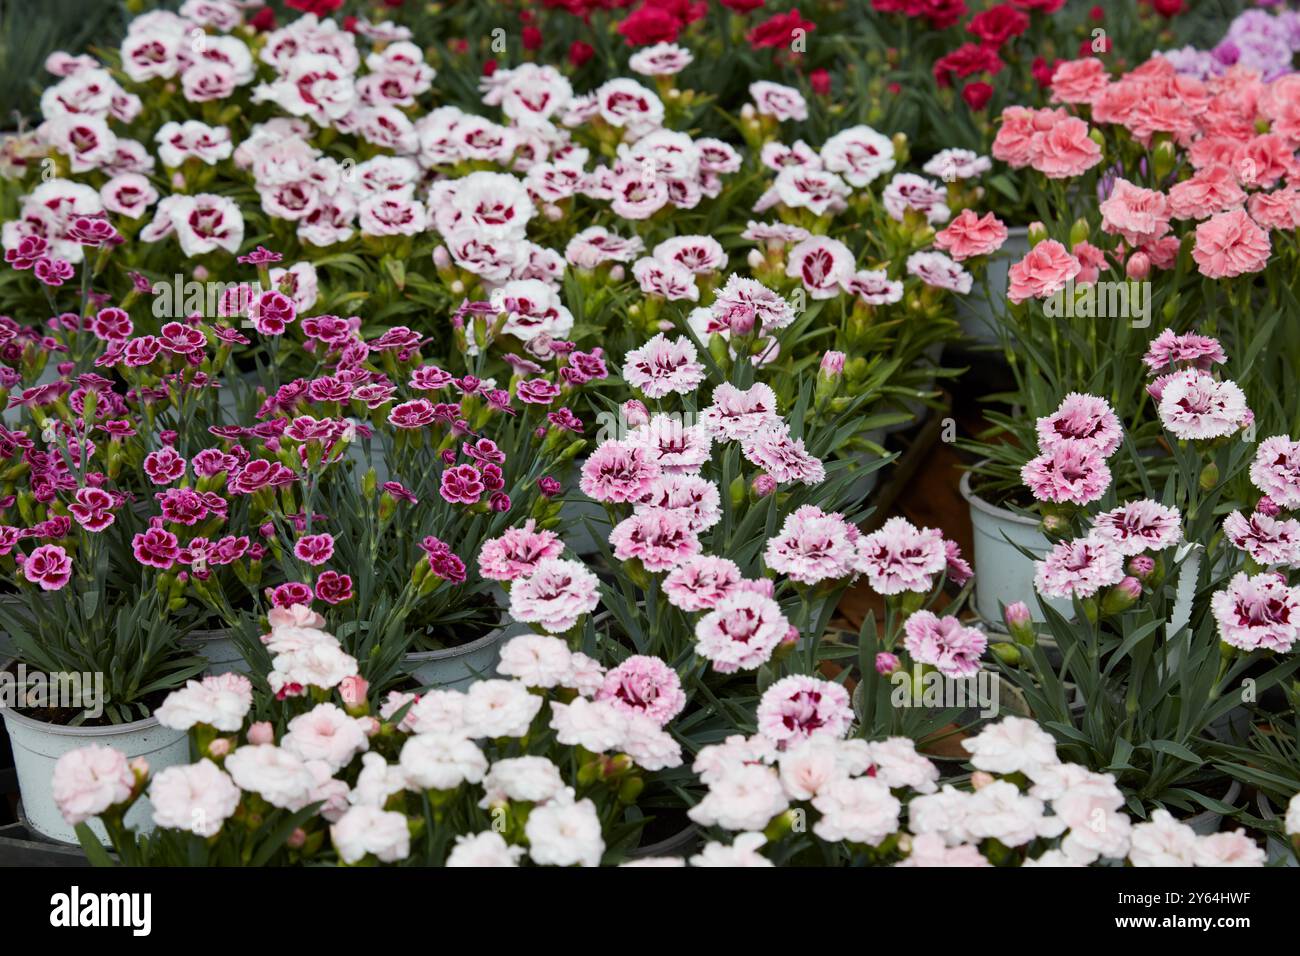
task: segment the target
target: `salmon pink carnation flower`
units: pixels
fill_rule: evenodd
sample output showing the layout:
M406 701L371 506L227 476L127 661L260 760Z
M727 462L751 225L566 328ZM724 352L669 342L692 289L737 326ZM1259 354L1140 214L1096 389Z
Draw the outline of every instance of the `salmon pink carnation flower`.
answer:
M1198 226L1195 232L1196 243L1192 255L1201 274L1213 279L1237 276L1262 271L1268 263L1271 249L1268 233L1254 222L1243 209L1237 208L1214 216Z

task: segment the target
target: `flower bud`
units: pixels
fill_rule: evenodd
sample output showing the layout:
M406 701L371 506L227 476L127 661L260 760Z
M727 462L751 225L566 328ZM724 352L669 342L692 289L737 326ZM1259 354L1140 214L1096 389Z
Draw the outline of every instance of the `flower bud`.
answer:
M1021 656L1019 648L1016 644L1004 642L990 644L990 649L999 661L1009 666L1018 666L1020 662Z
M760 269L765 263L765 258L761 252L757 249L751 249L748 254L746 259L747 263L752 270Z
M352 675L343 679L338 686L338 690L346 710L353 716L360 716L366 712L367 693L369 685L365 679L358 675Z
M250 744L257 745L270 744L274 742L274 731L272 725L269 721L262 721L251 724L247 732L247 739Z
M1025 602L1018 601L1006 606L1004 610L1004 621L1009 632L1017 643L1027 646L1033 646L1036 642L1036 636L1033 625L1031 611Z
M209 756L217 759L224 758L232 750L229 738L217 737L207 747Z
M846 354L839 351L831 350L823 354L820 366L820 376L833 380L839 378L843 372L846 360Z
M1043 223L1037 221L1030 224L1028 228L1028 239L1031 247L1048 238L1047 230Z
M1217 464L1211 460L1202 470L1199 477L1199 486L1202 491L1208 492L1213 490L1219 484L1219 470Z
M1256 505L1256 512L1269 517L1275 517L1279 515L1282 509L1271 497L1265 495L1260 498Z
M440 245L433 250L432 257L433 263L438 270L445 269L451 266L452 262L450 254L446 248Z
M971 784L974 790L979 790L995 782L994 776L986 771L974 771L971 776Z
M1145 280L1150 276L1151 264L1149 256L1143 252L1139 251L1133 253L1127 261L1125 270L1128 278L1135 280Z
M648 410L642 402L633 399L625 402L621 407L625 424L628 429L635 429L649 422L650 418Z
M1070 246L1072 249L1082 243L1088 241L1090 234L1089 224L1086 218L1081 217L1072 225L1069 236L1070 242Z
M1107 616L1122 613L1132 607L1141 596L1142 592L1141 582L1133 576L1127 576L1103 595L1101 607L1102 614Z
M775 492L777 488L777 482L772 476L766 473L761 473L752 480L752 489L755 496L761 498L766 496Z
M894 654L887 652L880 652L876 655L875 662L875 668L878 674L884 676L888 676L898 671L902 666L899 658Z
M1148 581L1155 569L1155 560L1148 555L1141 554L1133 557L1128 561L1127 570L1128 574L1143 582Z

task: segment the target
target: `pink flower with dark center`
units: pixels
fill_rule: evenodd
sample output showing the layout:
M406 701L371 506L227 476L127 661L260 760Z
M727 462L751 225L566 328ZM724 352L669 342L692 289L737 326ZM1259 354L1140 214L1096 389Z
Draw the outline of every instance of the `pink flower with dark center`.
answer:
M692 529L689 515L673 510L650 508L636 513L618 523L611 532L609 538L615 558L622 561L637 560L648 570L657 572L666 571L676 566L684 559L699 553L700 543L696 534Z
M1083 506L1099 499L1111 484L1111 475L1105 460L1092 444L1072 439L1061 439L1047 451L1026 463L1021 470L1021 478L1037 500L1058 503L1068 502Z
M164 570L171 569L179 554L179 544L176 535L160 527L150 527L146 532L135 534L132 540L133 555L140 564Z
M71 576L72 562L63 548L57 545L43 545L36 548L22 563L23 576L29 581L38 585L44 590L49 591L62 589L68 582Z
M742 390L729 383L722 383L715 388L712 397L712 404L703 410L700 416L700 424L710 431L716 440L724 441L741 440L751 437L767 427L780 424L775 393L770 387L762 383L756 383L746 390Z
M922 610L910 615L904 625L906 635L903 645L914 662L933 666L946 677L957 679L973 676L979 669L979 659L987 645L987 637L977 629L963 626L956 617L939 617L931 612Z
M1097 516L1094 521L1093 533L1113 542L1122 555L1131 556L1147 551L1160 551L1181 541L1181 515L1178 509L1147 499L1130 502Z
M858 562L857 542L859 537L856 527L849 525L839 513L825 513L815 505L804 505L786 517L779 534L768 540L764 558L768 567L802 584L814 585L826 580L842 579L856 574Z
M522 527L509 529L499 537L485 541L479 552L478 563L480 575L487 580L513 581L531 574L541 560L561 556L565 546L556 533L546 530L535 530L535 521L529 518Z
M1095 535L1058 543L1044 560L1035 562L1035 588L1042 596L1066 599L1076 596L1082 599L1090 598L1102 588L1119 583L1125 576L1123 555L1112 540Z
M1176 373L1163 385L1157 410L1163 426L1179 439L1206 440L1232 435L1253 420L1242 390L1234 382L1217 380L1205 372L1192 368Z
M1290 567L1300 566L1300 521L1293 519L1280 519L1258 512L1247 518L1239 511L1234 511L1224 519L1223 528L1225 536L1235 548L1246 552L1260 566L1283 565Z
M560 396L561 390L559 386L542 377L519 382L516 389L516 397L525 404L548 405Z
M467 464L446 469L442 474L440 482L440 494L447 502L471 505L477 503L486 489L481 473L473 466Z
M320 574L316 582L316 595L321 600L331 605L336 605L350 600L353 596L353 582L351 576L332 570L327 570Z
M652 481L660 475L660 469L644 447L626 441L611 440L600 443L581 468L580 487L585 494L597 501L621 503L637 501L650 490Z
M1211 599L1212 612L1217 622L1221 639L1229 645L1247 651L1262 649L1284 653L1291 650L1300 634L1300 588L1288 586L1284 577L1275 573L1263 573L1250 577L1238 572L1225 590L1217 592Z
M1250 467L1250 477L1253 484L1270 499L1274 506L1289 509L1300 509L1300 442L1293 441L1284 435L1268 437L1261 442Z
M692 612L714 608L720 600L736 590L742 579L739 567L730 559L706 555L697 555L677 565L665 578L662 585L665 595L671 604L685 611Z
M779 484L798 482L809 485L820 484L826 476L823 462L806 451L804 440L791 438L787 424L779 420L760 429L742 441L742 452L746 460L764 471Z
M1104 398L1075 392L1068 395L1052 415L1037 419L1037 429L1040 449L1047 452L1062 441L1077 441L1089 446L1106 459L1117 450L1122 440L1122 430L1119 420Z
M1185 363L1206 372L1214 365L1226 362L1226 355L1218 339L1194 333L1176 335L1172 329L1165 329L1152 342L1143 358L1144 362L1153 373L1170 371Z
M430 424L436 417L434 406L425 399L417 399L394 406L389 412L388 421L398 428L409 429L419 428Z
M657 656L633 655L606 673L603 684L594 697L599 701L607 701L617 709L629 713L645 715L655 721L658 726L663 727L683 710L686 704L686 696L677 673Z
M738 670L754 670L769 660L773 651L785 639L790 627L778 604L770 598L753 592L737 591L721 599L696 625L696 653L711 662L713 669L721 673L732 673Z
M146 474L152 483L156 485L165 485L177 480L185 474L187 461L182 457L171 447L165 447L147 455L144 460L143 467Z
M69 511L81 526L91 532L100 532L112 525L115 519L113 512L116 502L113 496L100 488L84 487L77 490L74 503L69 505Z
M705 377L704 367L698 362L695 347L684 335L670 342L662 333L652 338L644 345L627 353L623 371L626 382L651 398L661 398L672 393L691 393Z
M849 693L841 684L802 675L791 675L775 682L762 695L756 713L759 733L778 748L785 750L815 736L825 736L835 739L843 737L852 725L853 714Z
M857 569L866 574L873 590L882 595L894 595L906 591L921 592L930 590L933 576L945 568L948 559L942 532L937 529L918 529L903 517L893 517L874 533L857 538Z
M298 559L314 566L318 566L328 561L334 552L334 540L331 534L325 533L302 536L294 545L294 554Z
M545 558L538 562L532 574L515 582L511 587L509 613L515 620L527 623L536 623L549 633L560 634L570 630L582 616L596 609L599 603L598 578L579 562L560 558Z

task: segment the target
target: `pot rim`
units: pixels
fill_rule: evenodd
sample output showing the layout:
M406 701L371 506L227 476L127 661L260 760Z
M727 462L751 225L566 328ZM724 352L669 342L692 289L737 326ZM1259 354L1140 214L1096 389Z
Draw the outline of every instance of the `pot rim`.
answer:
M1240 795L1243 788L1240 780L1230 779L1229 785L1224 795L1221 799L1223 803L1230 803ZM1183 822L1204 818L1208 818L1216 816L1221 817L1225 815L1210 809L1206 808L1188 817L1183 818Z
M92 727L64 725L41 721L28 717L9 707L0 708L0 715L6 723L12 721L21 728L56 736L94 738L116 736L137 732L161 726L153 713L147 718L125 724L111 724Z
M1036 527L1040 522L993 504L982 498L972 490L970 483L971 471L964 471L959 483L959 490L962 496L973 509L1006 522L1027 527Z
M475 652L503 639L507 636L508 625L503 625L489 631L486 635L470 643L452 648L445 648L436 650L409 652L404 655L404 660L423 662L452 659Z

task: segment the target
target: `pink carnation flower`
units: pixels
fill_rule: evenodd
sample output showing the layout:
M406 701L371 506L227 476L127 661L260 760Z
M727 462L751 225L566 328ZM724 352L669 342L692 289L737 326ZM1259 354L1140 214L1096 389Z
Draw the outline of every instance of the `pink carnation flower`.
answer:
M721 673L732 673L738 670L754 670L769 660L774 649L787 636L790 626L777 603L772 599L753 592L739 591L722 598L696 625L696 654L712 662L713 669Z
M1292 441L1286 436L1279 435L1270 437L1261 442L1250 468L1250 477L1253 484L1277 505L1287 509L1300 509L1300 442Z
M700 553L700 541L692 530L690 516L675 510L652 508L642 510L619 522L612 530L609 537L614 557L622 561L639 560L648 571L660 572L672 569L684 559Z
M1267 264L1271 250L1268 233L1257 225L1243 209L1235 209L1216 215L1198 226L1195 232L1196 242L1192 255L1202 275L1212 278L1234 277L1263 270Z
M513 581L531 574L542 559L560 557L564 550L564 544L556 533L546 530L536 531L534 519L528 519L523 527L509 529L499 537L484 542L477 557L480 575L485 579L500 581Z
M698 361L695 347L684 335L671 342L661 333L642 346L627 353L624 363L623 374L628 384L640 390L649 398L661 398L671 393L687 394L693 391L705 377L704 367Z
M644 447L627 441L609 440L599 444L581 468L580 489L595 501L622 503L637 501L650 491L653 480L659 476L661 470Z
M296 558L314 566L318 566L325 563L334 553L334 539L329 533L302 536L295 544L294 551Z
M785 750L813 736L844 737L852 724L853 712L848 691L840 684L804 675L791 675L775 682L763 694L756 711L759 733L778 748Z
M1071 502L1080 506L1099 500L1111 483L1111 474L1103 457L1092 444L1070 439L1062 439L1045 452L1026 463L1021 470L1021 478L1037 500L1055 503Z
M1031 167L1052 179L1075 178L1102 161L1101 147L1090 137L1088 124L1081 119L1069 116L1057 120L1048 130L1035 134L1032 140L1030 162Z
M1247 651L1259 649L1288 652L1300 635L1300 588L1289 587L1281 574L1263 573L1251 577L1239 572L1224 590L1218 592L1211 598L1211 610L1218 624L1221 639L1232 646Z
M694 534L698 534L714 526L721 518L721 496L717 485L697 475L673 474L664 474L652 481L649 490L636 503L636 511L659 510L680 513L687 521L689 530Z
M768 541L764 558L768 567L802 584L815 585L822 581L848 577L856 572L858 530L837 513L826 513L814 505L804 505L786 517L779 533Z
M931 665L947 677L955 679L970 677L979 671L979 659L987 645L987 637L977 629L963 626L956 617L940 617L923 609L910 615L904 625L905 633L904 646L914 662Z
M928 591L932 585L932 578L947 566L947 553L942 533L939 529L918 529L903 517L892 517L876 532L858 539L858 569L866 574L873 590L882 595L895 595L905 591L920 592Z
M1072 597L1089 598L1102 588L1119 583L1124 577L1123 555L1111 539L1090 535L1084 538L1058 543L1043 561L1036 561L1035 588L1042 596L1067 599Z
M1226 362L1226 355L1219 341L1214 338L1194 333L1178 335L1171 329L1165 329L1152 342L1142 360L1153 373L1170 370L1185 362L1206 372L1212 365Z
M1130 502L1097 516L1094 521L1093 534L1111 541L1123 556L1132 556L1147 551L1159 551L1178 543L1181 538L1181 515L1178 509L1147 499Z
M764 471L779 484L798 482L809 485L817 485L825 479L825 469L822 461L807 452L803 439L794 439L790 436L788 427L783 421L768 425L742 441L742 451L747 461Z
M1170 216L1167 197L1163 193L1137 186L1122 178L1117 179L1109 197L1100 204L1103 232L1120 236L1131 245L1138 246L1160 239L1169 231Z
M971 209L965 209L940 232L935 237L935 246L950 253L953 259L960 261L977 256L987 256L1001 248L1008 235L1007 227L991 212L981 217Z
M1241 389L1231 381L1220 381L1197 369L1188 369L1173 375L1163 386L1158 405L1158 414L1166 429L1180 439L1205 440L1232 435L1251 421L1251 414Z
M1083 265L1057 240L1046 239L1036 244L1024 258L1010 267L1008 297L1012 302L1019 303L1031 298L1044 298L1064 289L1068 281L1079 275Z
M1300 521L1293 519L1280 519L1257 512L1246 518L1241 511L1234 511L1224 519L1223 528L1225 536L1234 547L1247 553L1253 561L1262 566L1279 565L1300 566Z
M135 776L122 752L108 746L94 744L66 752L55 765L52 783L52 798L67 822L74 825L84 822L125 801L130 797L135 785Z
M715 388L712 397L712 404L703 410L700 416L700 424L710 431L715 439L724 441L743 440L780 421L776 411L776 398L772 388L757 382L745 391L729 383L723 383Z
M686 696L677 673L657 656L633 655L605 674L604 681L594 698L599 701L607 701L620 711L648 716L662 728L683 710L686 704Z
M1037 419L1037 431L1040 449L1047 452L1063 441L1077 441L1089 446L1104 458L1113 454L1122 442L1122 430L1119 420L1106 400L1100 397L1076 392L1068 394L1053 415Z
M45 591L61 590L71 579L72 561L61 546L50 544L37 547L22 563L23 576L30 582L37 584Z
M517 621L540 624L549 633L562 633L571 629L583 615L592 612L599 604L598 579L579 562L558 558L545 558L538 562L531 576L514 582L510 592L510 615Z
M666 597L671 604L687 612L694 612L714 608L720 600L734 592L742 579L739 567L730 559L707 555L697 555L678 565L665 578L662 585Z
M1178 183L1170 188L1168 197L1170 213L1174 218L1200 220L1246 203L1246 194L1240 187L1234 174L1226 165L1216 164L1200 170L1189 179Z

